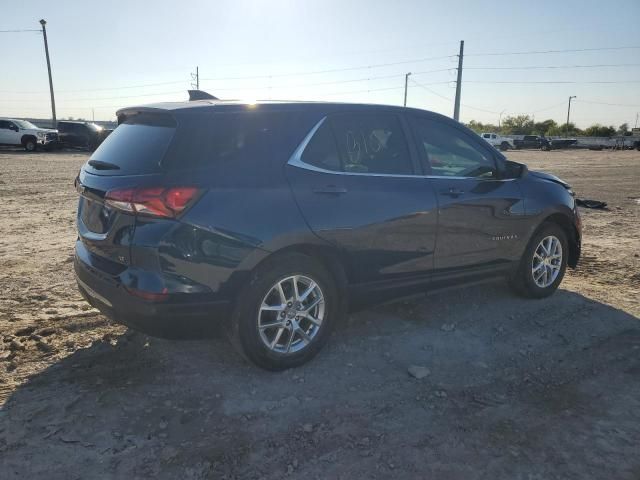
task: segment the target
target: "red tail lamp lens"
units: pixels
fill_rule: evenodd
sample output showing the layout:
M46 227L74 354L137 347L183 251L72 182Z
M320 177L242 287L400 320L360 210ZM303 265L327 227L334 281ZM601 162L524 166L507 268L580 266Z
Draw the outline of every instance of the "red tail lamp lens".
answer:
M150 188L138 188L120 189L109 191L105 197L105 202L109 205L115 208L132 213L165 218L175 218L189 206L190 206L199 194L200 190L194 187L173 187L169 188L157 187Z

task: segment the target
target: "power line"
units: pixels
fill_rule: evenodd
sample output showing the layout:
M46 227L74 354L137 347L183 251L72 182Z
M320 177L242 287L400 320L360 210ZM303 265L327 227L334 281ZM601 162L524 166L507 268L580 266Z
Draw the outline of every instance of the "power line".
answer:
M36 29L18 29L14 30L0 30L0 33L13 33L32 32L39 32L42 30Z
M466 83L487 84L631 84L640 83L640 80L609 81L487 81L467 80Z
M636 104L625 104L613 103L596 101L578 100L574 100L579 103L583 103L601 105L613 106L628 107L636 108L640 107L640 105Z
M640 46L622 46L618 47L609 47L593 48L573 49L551 50L524 51L514 52L491 52L467 54L467 56L492 56L515 55L538 54L548 54L561 53L578 52L603 51L633 49L640 49Z
M403 65L413 63L418 63L436 60L451 58L452 54L447 56L426 57L402 61L341 68L309 71L267 75L240 76L228 77L220 77L200 78L201 81L249 80L256 79L267 79L297 76L313 75L327 73L334 73L367 69L380 68L390 66ZM117 87L68 90L59 90L59 92L69 93L80 92L106 91L166 85L184 83L188 83L184 80L175 81L133 85ZM30 94L41 93L45 91L2 91L0 93L17 94ZM446 68L416 72L416 74L433 73L455 69L455 66L450 68Z
M499 66L477 67L465 67L466 70L519 70L542 69L563 69L586 68L620 67L631 67L640 66L638 63L631 63L629 64L605 64L583 65L566 65L532 66L511 66L505 67Z
M442 95L435 91L429 88L425 85L417 82L411 78L411 82L436 96L448 101L453 101L453 99L449 97ZM494 114L498 114L501 112L497 112L478 107L476 107L466 104L461 104L463 107L488 113Z

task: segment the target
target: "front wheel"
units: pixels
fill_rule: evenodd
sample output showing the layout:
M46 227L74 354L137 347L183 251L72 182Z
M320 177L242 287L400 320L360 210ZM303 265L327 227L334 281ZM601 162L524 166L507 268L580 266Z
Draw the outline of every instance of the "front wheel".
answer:
M230 328L231 340L244 356L260 367L269 370L281 370L301 365L315 356L325 343L341 311L339 295L332 277L323 266L310 257L296 253L279 256L269 260L254 273L250 282L239 295Z
M502 142L500 145L500 149L501 151L505 151L509 150L510 147L508 143L506 142Z
M544 223L532 237L522 257L518 268L514 276L512 284L516 292L523 296L531 298L543 298L553 294L561 282L566 271L568 251L568 241L564 230L554 223Z
M24 143L24 147L26 151L31 152L32 152L36 151L37 147L37 143L36 142L34 139L27 139Z

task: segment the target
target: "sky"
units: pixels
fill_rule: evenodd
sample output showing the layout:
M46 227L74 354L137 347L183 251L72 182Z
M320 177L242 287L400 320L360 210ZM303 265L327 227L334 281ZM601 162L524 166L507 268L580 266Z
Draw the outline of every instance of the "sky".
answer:
M618 0L613 7L601 1L503 1L323 0L150 1L0 0L0 116L49 118L51 113L42 33L5 31L40 29L39 19L46 19L58 118L113 120L118 107L186 99L192 73L199 66L200 88L224 99L289 99L394 104L403 103L405 74L410 72L407 105L452 116L459 40L465 41L462 87L461 121L477 120L496 124L508 115L529 114L537 121L551 118L562 124L566 121L568 96L576 95L571 107L571 121L583 128L594 123L634 126L640 107L640 0Z

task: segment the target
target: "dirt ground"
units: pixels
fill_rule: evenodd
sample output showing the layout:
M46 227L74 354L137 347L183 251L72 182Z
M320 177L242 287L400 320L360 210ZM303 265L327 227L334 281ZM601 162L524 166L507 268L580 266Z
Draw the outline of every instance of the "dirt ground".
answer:
M174 342L150 338L113 325L83 302L75 287L72 272L76 195L71 183L87 155L80 153L28 153L0 151L0 477L4 479L143 478L351 479L355 478L502 479L640 479L640 152L512 152L509 157L569 180L580 197L605 200L609 211L584 211L584 253L578 271L570 271L559 291L549 299L536 302L515 297L501 283L431 295L415 301L369 309L349 317L318 357L307 366L281 373L267 373L243 362L223 339ZM410 365L424 366L431 372L421 380L408 375Z

